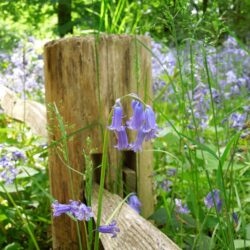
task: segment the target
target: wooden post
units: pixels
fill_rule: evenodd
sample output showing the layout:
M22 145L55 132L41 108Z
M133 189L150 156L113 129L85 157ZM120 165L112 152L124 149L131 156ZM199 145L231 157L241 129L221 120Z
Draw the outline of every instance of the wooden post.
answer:
M107 127L107 118L116 99L129 93L137 93L144 101L151 92L151 54L145 46L150 48L150 39L144 36L112 35L102 35L98 37L93 36L66 38L50 42L45 45L44 55L45 63L46 99L47 104L55 103L66 125L68 134L91 124L100 124L102 129L98 126L94 126L90 129L84 130L74 135L67 143L69 155L70 166L80 172L84 173L84 163L82 152L86 147L86 137L91 137L92 145L98 156L102 153L103 130ZM59 150L51 149L49 157L49 167L51 190L52 195L61 203L67 203L70 199L83 200L84 196L83 177L74 171L70 173L62 160L62 156ZM149 216L153 211L154 202L153 195L153 187L151 178L153 165L151 151L142 151L138 156L137 190L136 190L143 205L142 212L144 216ZM115 191L121 195L123 194L123 186L121 185L122 169L129 166L124 166L124 162L135 166L136 156L132 152L128 154L119 151L112 146L116 144L115 136L111 135L109 150L109 171L106 183L110 190ZM77 230L74 222L68 216L61 216L53 219L52 227L53 239L53 249L78 249ZM55 117L51 117L48 110L48 126L54 132L49 134L49 142L60 139L62 135ZM125 113L131 112L130 101L125 108ZM151 144L147 143L144 148L151 149ZM70 178L72 178L73 190L71 193ZM83 246L86 239L83 238Z

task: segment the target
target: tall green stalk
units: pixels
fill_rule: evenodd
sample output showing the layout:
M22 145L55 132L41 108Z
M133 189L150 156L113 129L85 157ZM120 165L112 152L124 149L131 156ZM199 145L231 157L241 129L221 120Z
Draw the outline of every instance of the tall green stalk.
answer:
M40 250L39 246L33 233L30 227L30 226L27 216L26 218L26 214L24 218L19 208L16 204L14 200L3 184L0 181L0 184L7 196L10 201L16 210L18 215L23 222L24 225L27 225L27 229L29 236L30 234L31 239L34 244L36 250Z

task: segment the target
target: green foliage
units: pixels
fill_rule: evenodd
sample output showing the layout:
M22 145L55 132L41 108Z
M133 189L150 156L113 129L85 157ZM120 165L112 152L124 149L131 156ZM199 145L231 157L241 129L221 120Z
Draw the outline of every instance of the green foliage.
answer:
M30 233L34 235L38 244L41 249L47 249L50 245L50 236L47 232L50 225L50 199L48 193L48 182L46 166L47 162L47 157L46 150L43 148L44 142L33 136L29 130L22 124L13 121L1 114L1 121L0 142L1 144L0 157L11 155L14 152L18 151L24 153L25 160L19 160L15 162L15 167L19 172L13 184L5 184L3 180L0 180L0 219L1 223L0 232L0 249L35 249Z

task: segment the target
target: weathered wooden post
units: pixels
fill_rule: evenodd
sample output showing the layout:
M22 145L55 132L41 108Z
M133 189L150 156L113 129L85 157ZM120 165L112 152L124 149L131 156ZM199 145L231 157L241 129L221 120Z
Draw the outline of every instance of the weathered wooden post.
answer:
M66 38L50 42L45 45L44 55L45 63L46 99L47 104L55 103L67 127L67 133L69 134L88 125L96 123L102 125L101 130L99 125L77 133L67 142L69 161L72 168L83 173L85 168L82 152L86 147L86 137L91 137L93 148L96 148L96 154L93 154L93 159L98 162L102 152L102 142L103 138L102 129L106 129L108 116L116 99L129 93L135 93L145 100L151 91L151 54L146 47L150 47L150 39L144 36L112 35L100 35L99 37L93 36ZM143 205L141 213L145 216L150 215L153 211L154 200L151 176L152 172L152 151L145 149L151 149L151 143L146 143L142 152L136 155L132 152L120 152L112 146L116 144L115 139L112 134L109 150L109 171L106 183L108 188L122 195L124 191L122 187L126 187L127 191L136 191ZM70 199L83 200L83 177L74 171L69 172L57 150L51 148L49 156L49 167L51 190L52 195L61 203L67 203ZM53 237L53 249L78 249L77 229L75 223L68 216L61 216L53 219L52 231ZM49 142L58 140L62 136L55 118L48 114L48 126L53 129L53 134L49 133ZM73 181L73 193L70 187L70 177ZM131 110L129 102L125 110ZM125 182L124 186L120 185L121 179ZM136 174L136 160L139 164ZM83 246L86 239L83 238Z

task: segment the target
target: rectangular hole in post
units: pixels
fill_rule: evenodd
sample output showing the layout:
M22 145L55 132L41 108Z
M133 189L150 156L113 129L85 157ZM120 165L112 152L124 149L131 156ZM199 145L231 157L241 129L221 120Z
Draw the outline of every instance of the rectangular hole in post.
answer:
M137 190L136 171L136 153L135 153L132 151L124 151L122 155L123 163L122 172L123 170L123 174L124 192L125 197L128 193L129 193L138 191Z
M93 177L93 181L99 184L100 184L101 169L100 165L101 167L102 159L102 153L95 153L91 154L91 159L93 163L94 172Z

